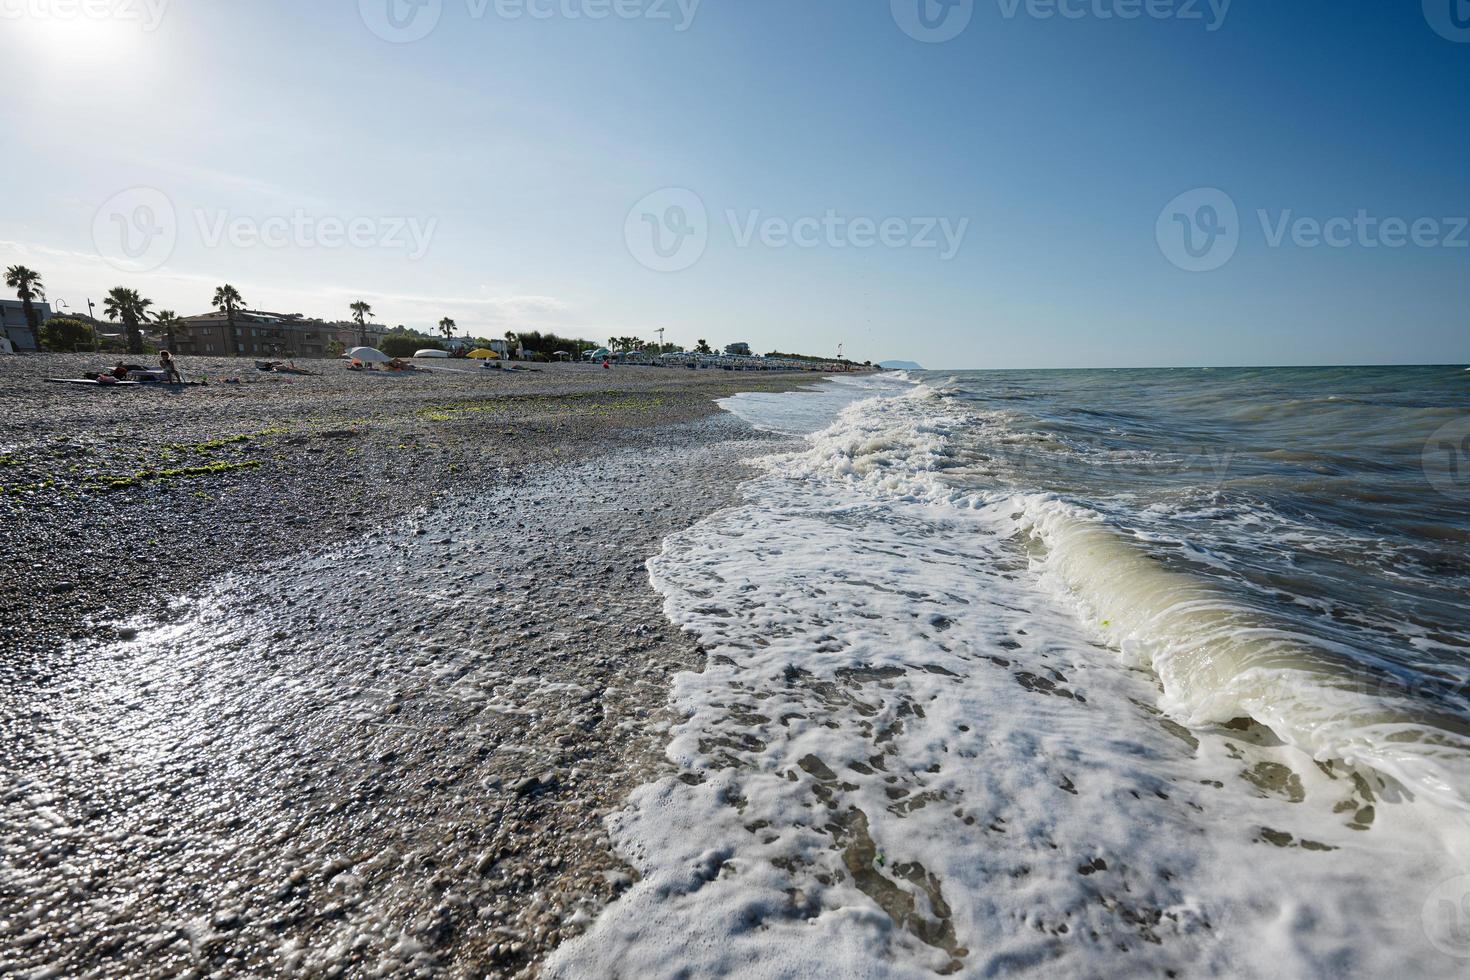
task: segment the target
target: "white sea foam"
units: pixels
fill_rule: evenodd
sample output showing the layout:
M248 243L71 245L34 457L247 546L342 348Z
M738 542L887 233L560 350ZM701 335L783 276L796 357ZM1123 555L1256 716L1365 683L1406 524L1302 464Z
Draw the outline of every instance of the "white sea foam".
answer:
M1268 710L1271 695L1290 694L1308 709L1324 664L1280 657L1283 639L1123 544L1100 516L1052 496L959 488L945 479L959 433L1006 425L1003 416L977 413L926 386L849 405L800 452L770 458L742 504L669 539L649 569L671 619L698 637L710 656L706 670L677 676L672 697L685 716L667 752L679 773L636 791L629 808L610 819L615 839L643 879L551 963L550 976L927 976L939 972L1081 976L1164 973L1219 976L1458 976L1464 964L1427 942L1421 909L1434 886L1467 868L1467 826L1451 811L1406 800L1383 771L1437 800L1456 771L1453 753L1399 738L1356 702L1288 723ZM1247 714L1268 725L1189 731L1168 716L1199 726ZM1301 750L1354 764L1316 764Z
M880 395L901 393L909 387L904 377L897 374L862 376L831 376L822 378L820 383L804 389L782 392L741 392L719 401L720 406L760 430L790 435L807 435L827 427L841 410L848 405Z

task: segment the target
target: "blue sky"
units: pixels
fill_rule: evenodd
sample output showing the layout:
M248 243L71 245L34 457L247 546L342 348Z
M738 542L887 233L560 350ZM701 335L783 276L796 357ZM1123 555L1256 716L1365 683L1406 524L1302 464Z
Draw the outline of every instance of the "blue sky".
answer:
M344 318L352 299L367 298L384 322L428 329L446 314L477 334L547 328L597 338L665 329L673 342L749 340L756 348L915 359L935 368L1463 362L1470 328L1470 180L1470 30L1456 31L1447 0L1383 3L1253 0L1063 0L1073 17L1041 16L1056 5L975 0L966 29L943 43L920 42L900 28L922 0L615 0L536 0L533 18L514 0L437 0L397 10L418 41L384 41L386 0L225 3L108 0L108 19L67 16L66 0L0 0L7 180L0 187L0 263L24 262L44 272L51 296L77 309L123 283L184 314L204 311L215 284L234 282L254 307ZM1204 227L1198 188L1221 190L1238 214L1199 272L1180 269L1178 234ZM685 245L662 272L646 237L673 218L671 203L684 205ZM1322 245L1302 222L1355 218L1371 222ZM1380 222L1418 223L1418 241L1387 247ZM170 235L129 239L141 255L124 254L108 236L154 234L167 223Z

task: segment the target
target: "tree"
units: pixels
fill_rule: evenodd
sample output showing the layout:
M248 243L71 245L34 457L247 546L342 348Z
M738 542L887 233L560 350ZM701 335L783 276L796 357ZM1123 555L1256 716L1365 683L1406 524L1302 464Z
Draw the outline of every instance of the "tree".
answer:
M231 355L241 353L242 342L235 320L235 311L244 305L243 298L237 289L231 285L226 284L217 288L214 294L213 303L214 307L226 314L231 336Z
M159 310L154 317L155 323L164 332L166 347L172 353L176 346L175 331L180 322L175 312L171 310Z
M41 335L47 348L57 351L89 351L95 349L95 335L90 325L80 320L58 317L52 317L42 325Z
M609 337L609 347L614 351L628 352L635 350L642 350L646 348L644 341L634 336Z
M454 319L445 317L440 320L438 325L446 340L452 339L454 329L457 325Z
M345 345L341 341L336 339L331 339L326 346L326 352L330 358L340 358L346 351Z
M22 302L27 323L35 343L40 347L40 326L37 313L32 300L45 298L45 292L41 274L22 265L15 265L7 268L5 275L6 287L16 290L17 296Z
M435 340L423 338L407 332L400 332L396 331L385 335L378 348L391 357L410 358L419 350L424 349L443 350L442 346Z
M359 346L365 347L369 346L366 328L367 319L373 315L373 311L371 305L364 301L360 300L350 304L354 320L359 328Z
M554 333L542 333L538 331L522 331L516 335L519 345L523 351L549 356L561 351L576 355L595 349L601 345L589 340L560 336Z
M699 339L694 352L707 355L711 355L715 352L713 350L705 339Z
M508 331L504 334L507 347L506 355L509 359L517 347L518 343L517 335L513 331Z
M135 290L124 287L114 287L108 294L104 302L104 311L112 322L120 322L125 326L127 333L128 353L136 355L144 353L144 347L140 324L147 319L147 308L152 305L152 301L141 297Z

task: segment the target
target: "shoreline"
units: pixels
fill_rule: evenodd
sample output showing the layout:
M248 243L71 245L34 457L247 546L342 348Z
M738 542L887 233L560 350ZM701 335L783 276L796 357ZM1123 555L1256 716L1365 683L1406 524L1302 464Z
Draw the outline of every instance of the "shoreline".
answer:
M0 961L10 970L96 975L189 972L428 970L450 976L527 974L634 880L610 846L601 818L665 763L669 676L705 663L699 647L665 620L643 565L664 539L733 501L748 459L783 442L718 411L712 399L736 390L784 390L812 383L811 377L688 379L662 371L512 380L523 390L483 392L456 402L428 385L357 415L356 436L324 435L343 423L341 405L312 413L311 428L225 443L267 414L244 386L227 394L247 409L158 431L143 455L182 435L257 464L209 476L154 478L115 492L74 491L60 504L28 508L7 561L32 560L42 575L77 574L76 552L42 546L114 519L142 529L149 517L182 502L202 530L189 547L122 555L108 582L36 596L19 638L13 628L0 656L5 674L3 835L17 878L0 905ZM314 486L334 501L355 487L378 497L357 507L373 520L330 522L296 533L301 495ZM219 511L256 499L243 529L226 526ZM407 467L394 454L411 444L425 460ZM484 430L501 434L489 452L472 444ZM561 453L548 453L548 434L562 433ZM257 533L283 520L286 534ZM303 403L290 394L272 412Z

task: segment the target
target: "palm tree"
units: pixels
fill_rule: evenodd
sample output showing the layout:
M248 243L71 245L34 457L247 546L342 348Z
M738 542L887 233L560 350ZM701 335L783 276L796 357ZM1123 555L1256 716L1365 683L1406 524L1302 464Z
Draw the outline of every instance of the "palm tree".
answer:
M173 310L159 310L154 316L155 323L163 330L167 347L170 352L174 351L176 343L175 338L175 329L179 323L179 319Z
M447 342L452 338L453 331L457 325L454 319L447 317L443 317L439 322L439 327Z
M699 339L694 352L701 354L712 354L713 352L706 339Z
M367 319L373 315L373 311L371 305L364 301L359 300L352 303L350 307L353 313L353 318L359 328L359 346L368 347L368 341L366 326Z
M136 290L123 287L114 287L108 294L104 302L104 311L111 321L124 323L128 337L128 353L136 355L143 353L143 341L140 324L147 319L147 309L152 305L152 301L141 297Z
M111 322L127 322L133 311L130 295L134 292L124 287L114 287L106 296L103 303L104 314Z
M7 268L5 275L5 283L7 287L16 290L17 296L23 304L24 312L36 349L40 350L40 327L38 315L33 304L33 300L46 298L41 274L22 265L15 265Z
M518 342L517 335L511 331L506 331L505 336L507 347L506 358L510 359L512 354L516 347Z
M226 284L217 288L214 294L213 303L214 307L226 314L231 336L231 355L241 353L242 342L235 321L235 311L244 305L244 301L239 291L231 285Z

